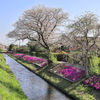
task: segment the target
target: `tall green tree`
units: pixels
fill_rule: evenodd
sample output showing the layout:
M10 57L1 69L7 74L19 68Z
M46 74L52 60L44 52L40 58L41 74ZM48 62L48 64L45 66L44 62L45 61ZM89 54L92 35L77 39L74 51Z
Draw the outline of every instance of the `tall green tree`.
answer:
M29 41L27 44L28 48L29 46L30 53L34 51L35 52L37 52L39 44L38 43L33 41Z
M15 50L15 45L14 44L10 44L8 50L8 51L12 51Z

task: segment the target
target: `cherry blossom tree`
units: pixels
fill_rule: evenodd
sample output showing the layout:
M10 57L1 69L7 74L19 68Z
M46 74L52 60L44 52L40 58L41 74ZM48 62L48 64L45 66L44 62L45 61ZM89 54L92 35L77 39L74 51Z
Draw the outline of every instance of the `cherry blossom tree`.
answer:
M81 52L82 52L85 59L84 58L84 63L86 74L87 79L89 77L88 68L88 55L90 50L91 52L92 47L96 44L96 40L99 38L100 34L100 26L98 22L99 21L97 15L94 14L90 12L85 12L87 13L80 15L82 16L77 17L77 19L72 22L69 26L70 30L71 30L70 34L73 38L74 39L71 39L75 41L73 42L76 46L76 43L80 48Z
M20 40L28 39L32 41L36 41L37 42L42 46L48 51L49 54L50 52L50 46L52 41L54 41L53 35L54 35L58 32L59 32L61 26L62 28L65 23L67 19L68 21L68 13L63 12L63 9L61 8L54 8L46 7L43 5L37 5L39 6L35 6L30 9L29 9L25 11L24 12L20 18L18 19L14 25L15 29L7 34L8 37L10 38L14 38L15 40L22 39Z

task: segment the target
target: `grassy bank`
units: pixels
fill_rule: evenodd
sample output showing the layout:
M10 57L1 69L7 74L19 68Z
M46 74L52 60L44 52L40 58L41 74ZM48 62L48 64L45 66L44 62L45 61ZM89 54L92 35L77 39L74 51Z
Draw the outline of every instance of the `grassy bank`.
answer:
M26 96L23 92L21 88L20 87L19 83L16 79L14 75L11 70L10 70L8 65L6 65L6 62L2 54L0 54L0 100L28 100Z
M17 58L10 55L12 57L19 62L29 69L34 72L38 75L40 76L48 82L52 84L52 85L56 87L63 92L76 100L99 100L100 98L96 98L96 96L95 92L93 92L95 89L89 86L84 84L83 81L87 78L84 78L77 82L73 83L70 82L62 78L61 77L49 72L48 73L48 69L51 67L48 66L44 68L41 69L40 67L40 69L36 66L33 64L31 64L27 62L22 61L18 59ZM99 90L98 92L100 92Z

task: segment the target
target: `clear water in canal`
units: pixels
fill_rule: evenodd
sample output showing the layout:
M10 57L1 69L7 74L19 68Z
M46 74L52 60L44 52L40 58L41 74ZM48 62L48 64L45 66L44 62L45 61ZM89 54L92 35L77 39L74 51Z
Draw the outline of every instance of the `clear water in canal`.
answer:
M11 70L14 74L16 77L16 78L19 82L22 89L27 96L28 100L73 100L71 99L65 95L63 94L52 86L46 82L41 78L32 72L27 69L23 66L7 55L5 54L3 54L6 60L6 64L8 64L9 65Z

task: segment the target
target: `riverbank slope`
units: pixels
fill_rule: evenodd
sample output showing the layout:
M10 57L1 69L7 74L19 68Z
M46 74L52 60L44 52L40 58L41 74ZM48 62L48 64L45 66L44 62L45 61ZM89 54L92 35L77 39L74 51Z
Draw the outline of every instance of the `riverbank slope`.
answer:
M14 75L11 70L10 70L8 65L6 65L6 62L2 54L0 54L0 100L28 100L26 96L20 87L19 83L16 79Z

